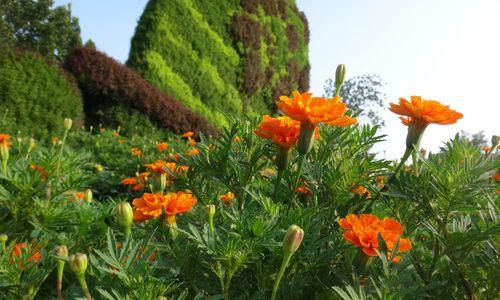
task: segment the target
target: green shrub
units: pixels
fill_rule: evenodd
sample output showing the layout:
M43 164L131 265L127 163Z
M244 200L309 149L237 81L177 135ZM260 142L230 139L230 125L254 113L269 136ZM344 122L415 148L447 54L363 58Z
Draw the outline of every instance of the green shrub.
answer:
M227 1L158 0L149 2L140 20L132 41L130 55L127 64L162 91L172 94L187 106L208 118L213 124L226 125L227 120L222 113L230 115L265 113L275 109L274 101L279 95L288 94L297 89L304 91L309 88L308 41L308 31L307 20L297 8L294 1L275 0L271 1L247 1L233 0Z
M81 125L82 107L81 95L69 74L65 74L59 67L48 62L36 54L25 52L18 52L11 50L1 50L0 55L0 105L1 109L0 130L6 132L13 133L20 131L27 135L32 135L40 139L48 139L63 132L63 118L77 119L76 126Z

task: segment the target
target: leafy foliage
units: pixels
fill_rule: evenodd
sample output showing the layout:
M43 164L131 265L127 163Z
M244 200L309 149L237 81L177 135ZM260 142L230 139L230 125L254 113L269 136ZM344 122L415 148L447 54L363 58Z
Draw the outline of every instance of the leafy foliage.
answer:
M282 241L289 224L298 224L305 232L302 243L292 258L278 290L278 299L398 299L461 298L471 292L481 299L496 299L499 295L495 287L498 270L497 182L491 176L499 167L497 154L485 153L457 138L445 144L439 153L418 157L380 191L380 185L394 170L393 163L378 159L370 150L383 139L372 126L320 127L321 139L316 142L300 178L308 192L299 194L296 205L291 205L292 189L297 173L295 151L290 165L276 185L274 166L275 146L253 134L257 120L243 120L222 131L218 137L200 137L197 155L187 154L193 143L170 135L167 150L159 150L154 145L166 138L158 132L121 136L118 131L103 128L86 132L69 132L66 144L56 143L49 147L30 148L22 138L11 146L7 169L0 177L0 217L8 222L0 224L0 232L8 233L10 241L0 253L0 281L7 289L0 289L0 298L16 297L26 290L33 297L49 298L55 296L53 247L64 242L72 252L88 252L89 262L86 277L91 295L100 299L156 299L160 296L176 299L234 298L239 299L269 298L283 256ZM133 225L132 235L127 239L118 224L113 207L119 202L131 200L146 192L158 191L153 174L143 188L135 191L120 184L120 180L146 170L144 165L159 159L170 160L189 167L188 172L177 176L165 188L164 193L189 190L199 201L190 212L178 216L175 228L162 217ZM404 236L410 237L413 247L395 264L383 240L379 241L379 254L364 270L357 267L358 250L346 241L336 221L350 213L358 214L367 210L380 217L389 216L404 224ZM33 261L21 268L11 260L14 243L23 241L28 245L17 259L25 263L34 251L41 251L41 261ZM73 274L65 272L62 292L67 299L83 295ZM91 188L94 193L94 201L75 200L73 192ZM215 205L214 230L210 229L205 205ZM218 198L230 190L236 196L227 205ZM355 193L353 187L361 185L372 195ZM42 166L47 176L30 168L31 163ZM141 149L140 157L130 153L131 146ZM104 165L99 172L95 163Z
M4 46L12 46L42 54L49 59L53 59L62 62L73 46L81 45L80 30L78 19L71 15L71 5L54 7L54 0L2 0L0 3L0 44Z
M9 50L0 51L0 129L4 132L15 133L19 130L24 135L32 135L37 138L47 140L63 132L63 118L69 118L76 119L78 125L82 125L82 100L73 78L58 67L36 54L28 52Z
M282 93L289 93L294 89L299 88L303 90L308 88L309 69L307 55L308 32L306 18L297 10L294 1L252 1L231 0L227 1L198 1L186 0L172 1L158 0L149 1L136 29L132 42L130 54L127 64L162 91L175 97L184 104L207 118L215 125L227 125L227 118L222 112L232 115L251 114L258 112L264 113L274 108L273 97Z
M384 126L384 122L379 115L380 109L384 107L385 94L381 90L384 84L378 75L365 74L348 79L343 85L340 94L343 100L354 112L357 115L368 118L371 124ZM328 79L325 83L324 88L325 92L325 96L330 97L334 96L335 90L334 79Z

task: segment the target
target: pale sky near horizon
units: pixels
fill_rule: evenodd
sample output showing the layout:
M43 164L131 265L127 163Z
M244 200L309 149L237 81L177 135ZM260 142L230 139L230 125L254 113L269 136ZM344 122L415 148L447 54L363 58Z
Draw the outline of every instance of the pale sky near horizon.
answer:
M484 130L488 139L494 134L500 135L500 126L497 118L500 106L500 96L496 89L500 84L500 0L352 0L297 0L298 8L306 13L310 26L311 36L309 53L311 66L311 91L321 96L325 80L333 76L335 68L340 62L347 65L348 77L370 73L380 75L386 84L383 90L387 95L386 106L400 97L419 95L442 102L463 113L465 117L453 126L430 125L427 129L421 144L425 148L435 152L443 142L453 137L456 132L463 130L471 133ZM72 0L73 15L79 17L83 40L92 39L99 49L123 63L128 56L131 37L147 0ZM376 147L387 158L398 158L403 151L406 129L395 115L386 110L383 115L387 125L382 132L388 135L387 140ZM55 0L56 4L67 4L69 0Z

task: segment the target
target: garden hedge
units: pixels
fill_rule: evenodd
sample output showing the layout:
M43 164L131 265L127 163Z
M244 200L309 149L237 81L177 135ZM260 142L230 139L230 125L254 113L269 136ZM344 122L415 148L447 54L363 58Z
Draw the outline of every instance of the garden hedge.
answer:
M0 132L14 133L19 132L23 135L29 135L45 141L64 132L63 122L65 117L75 119L77 127L82 124L82 99L73 77L54 63L35 53L5 48L0 48Z
M198 112L217 125L227 125L226 115L265 113L275 110L274 100L281 94L290 94L295 88L305 92L309 87L309 79L308 48L309 34L307 21L303 13L298 10L294 0L239 0L217 1L205 0L201 1L185 0L150 0L147 5L140 19L132 40L130 54L127 64L162 91L172 95L188 107Z
M160 127L178 133L189 131L202 131L208 135L213 134L217 131L205 118L187 108L173 97L161 92L131 69L102 53L89 47L79 47L72 50L66 59L65 68L76 77L85 101L85 113L90 123L97 123L103 120L112 119L106 113L117 112L122 115L128 111L132 115L142 114L149 117L151 121Z

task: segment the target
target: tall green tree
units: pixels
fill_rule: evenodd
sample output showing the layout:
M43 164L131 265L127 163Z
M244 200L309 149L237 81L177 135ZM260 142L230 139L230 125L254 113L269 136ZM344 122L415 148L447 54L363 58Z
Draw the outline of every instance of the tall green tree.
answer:
M71 15L71 5L54 7L54 0L0 0L0 45L5 46L14 47L37 52L48 58L54 59L58 61L62 61L71 48L77 45L81 45L80 29L78 19Z
M384 126L384 121L378 114L380 109L384 107L384 102L385 94L381 91L384 84L379 75L365 74L351 78L344 83L341 90L340 95L347 104L349 108L356 114L368 118L372 124ZM335 90L334 79L329 79L325 82L324 91L326 97L333 97Z

